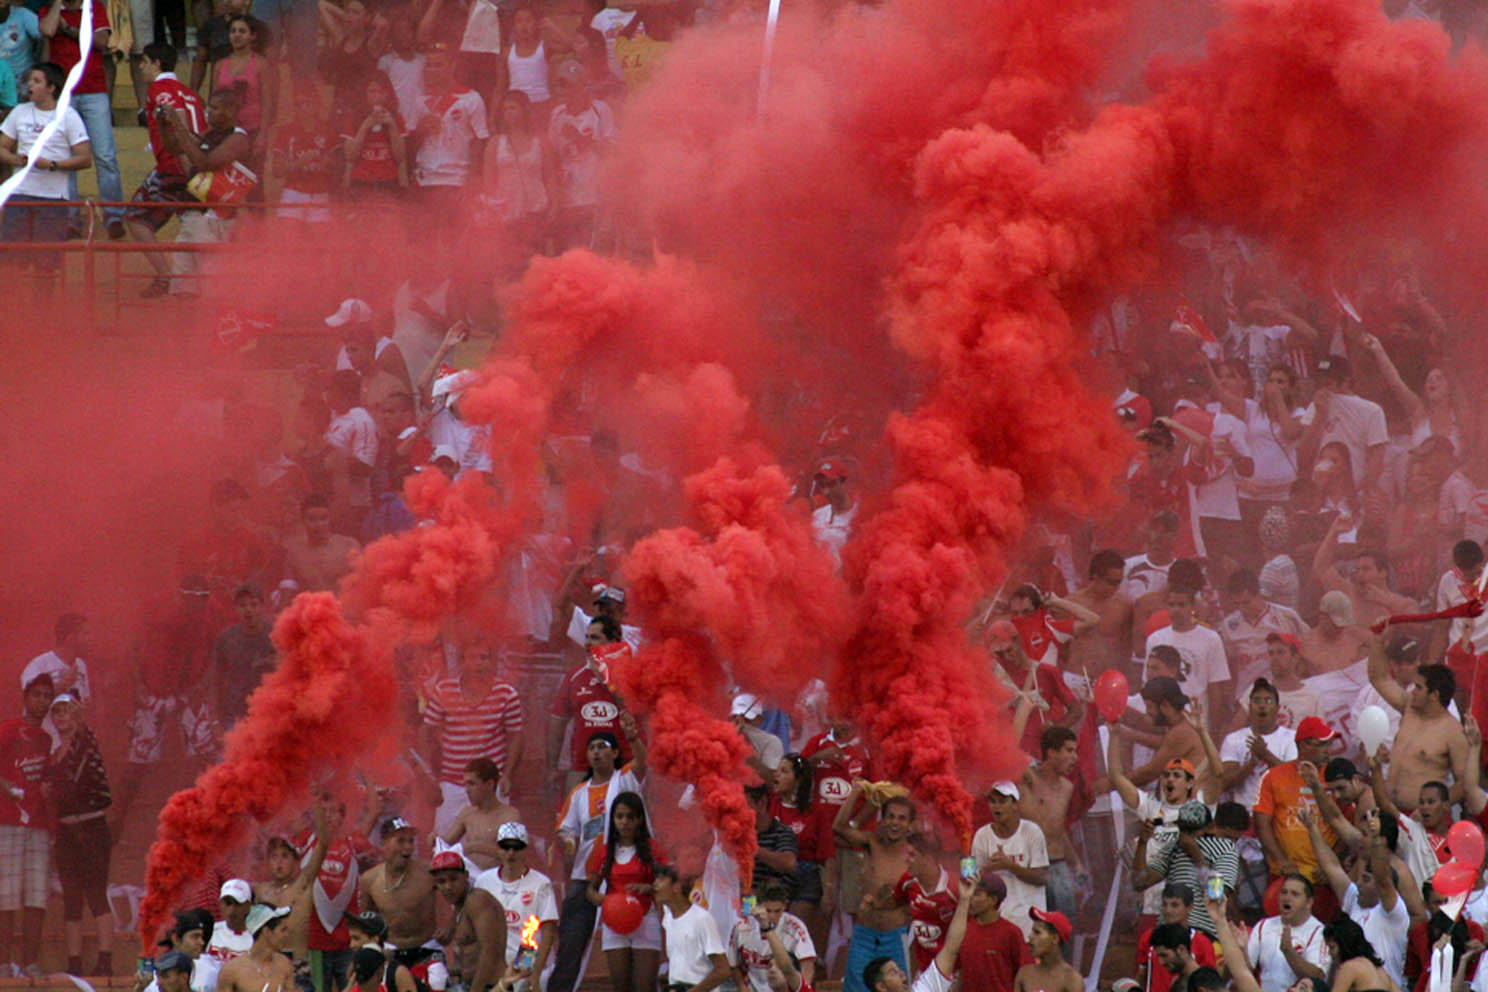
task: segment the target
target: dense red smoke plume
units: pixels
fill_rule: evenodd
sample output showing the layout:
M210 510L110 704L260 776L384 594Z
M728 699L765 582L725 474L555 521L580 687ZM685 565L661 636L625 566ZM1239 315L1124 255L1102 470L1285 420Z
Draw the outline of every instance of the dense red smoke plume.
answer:
M278 814L291 801L302 797L319 769L342 766L372 750L394 717L397 689L390 664L373 658L362 635L345 621L335 598L327 593L301 595L280 617L272 634L282 660L251 698L248 716L227 735L224 761L200 775L194 787L175 794L160 814L157 838L150 850L146 881L147 892L140 906L140 934L145 948L153 948L159 929L178 905L185 888L224 853L243 841L254 827Z

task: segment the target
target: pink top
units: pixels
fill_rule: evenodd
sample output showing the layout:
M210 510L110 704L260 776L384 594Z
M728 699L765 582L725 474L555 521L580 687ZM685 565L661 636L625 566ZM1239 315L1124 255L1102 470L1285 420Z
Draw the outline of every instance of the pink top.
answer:
M232 57L223 58L216 63L213 82L214 91L233 87L238 82L244 83L246 87L238 115L238 125L250 132L257 130L262 122L262 88L260 79L259 56L254 54L249 57L241 74L235 75L231 72Z

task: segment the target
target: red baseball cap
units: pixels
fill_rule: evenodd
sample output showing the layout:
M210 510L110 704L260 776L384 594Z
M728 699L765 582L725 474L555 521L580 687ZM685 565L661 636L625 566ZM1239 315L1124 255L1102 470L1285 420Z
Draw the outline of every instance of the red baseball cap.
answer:
M825 478L829 480L845 480L847 476L846 466L840 459L830 458L822 461L815 472L816 476Z
M1067 943L1073 938L1073 927L1071 921L1061 912L1041 910L1031 906L1029 912L1032 919L1046 923L1054 929L1063 943Z
M1338 733L1319 717L1309 716L1300 721L1295 732L1295 739L1299 741L1306 740L1331 741L1338 737Z
M436 872L446 870L458 870L463 872L467 870L463 857L458 852L451 850L446 850L435 855L430 864L430 872Z

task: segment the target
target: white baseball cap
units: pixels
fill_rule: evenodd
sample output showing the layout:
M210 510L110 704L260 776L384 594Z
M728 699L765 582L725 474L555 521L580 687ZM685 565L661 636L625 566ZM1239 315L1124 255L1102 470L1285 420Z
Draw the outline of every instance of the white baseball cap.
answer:
M239 903L250 903L254 900L250 883L245 880L237 878L232 878L223 883L218 896L223 899L230 898Z
M1007 780L1002 780L992 784L988 793L996 793L1017 800L1021 798L1020 792L1016 784Z
M330 327L339 327L354 323L358 324L372 321L373 313L371 307L365 302L357 298L346 298L339 306L336 312L325 318L324 323Z
M731 709L731 715L744 717L750 719L761 714L763 707L761 700L755 695L751 693L739 693L733 699Z

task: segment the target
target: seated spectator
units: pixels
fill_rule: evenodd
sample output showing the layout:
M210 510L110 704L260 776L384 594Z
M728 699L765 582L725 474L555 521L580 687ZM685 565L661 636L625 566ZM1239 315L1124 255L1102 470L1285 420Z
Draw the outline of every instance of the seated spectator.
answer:
M69 200L68 175L92 167L93 157L89 135L78 112L69 107L59 128L42 147L36 144L46 126L57 116L57 99L65 82L62 69L53 62L41 62L29 69L22 78L26 101L18 105L0 124L0 164L22 169L30 162L31 168L0 212L0 239L11 242L60 242L66 240L68 223L66 210L44 204ZM6 253L6 265L34 264L39 274L52 280L61 272L61 253L44 251L24 254Z

